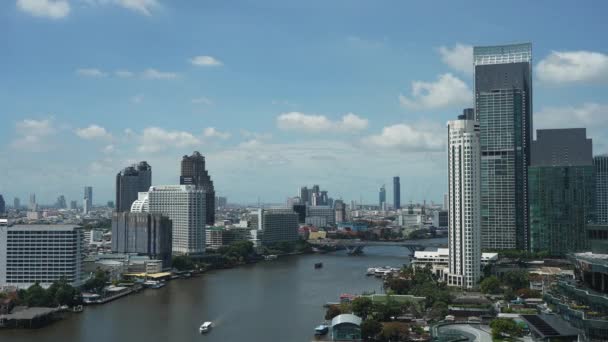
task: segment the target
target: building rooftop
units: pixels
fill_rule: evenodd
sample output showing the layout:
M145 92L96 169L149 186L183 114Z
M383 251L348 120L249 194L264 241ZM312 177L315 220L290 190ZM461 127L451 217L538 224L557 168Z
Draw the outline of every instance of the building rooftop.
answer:
M333 327L339 324L347 323L348 324L354 324L358 326L360 326L362 321L363 320L359 317L355 315L351 314L342 314L333 318L331 322L331 326Z
M40 224L29 224L25 225L16 225L8 227L10 230L31 231L52 231L54 230L59 231L72 230L78 228L82 228L82 226L70 224L52 224L48 225Z
M567 322L555 315L521 315L531 330L538 334L543 340L544 338L573 337L578 336L578 330L570 326Z

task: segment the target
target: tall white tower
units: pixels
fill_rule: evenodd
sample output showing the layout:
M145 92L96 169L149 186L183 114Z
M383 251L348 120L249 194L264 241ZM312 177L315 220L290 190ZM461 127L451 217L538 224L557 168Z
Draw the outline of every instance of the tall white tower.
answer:
M480 130L477 122L462 116L460 120L448 121L448 178L449 190L448 194L449 228L449 262L448 285L469 289L477 287L481 269L480 265L481 259L481 220L480 203L481 199L480 192Z

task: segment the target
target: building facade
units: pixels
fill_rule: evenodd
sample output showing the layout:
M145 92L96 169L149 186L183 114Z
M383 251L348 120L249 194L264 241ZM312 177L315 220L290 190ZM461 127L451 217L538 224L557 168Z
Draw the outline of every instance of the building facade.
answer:
M341 200L336 200L334 204L335 216L335 222L338 223L344 222L347 220L346 213L346 207L345 203Z
M183 155L181 166L180 185L194 185L196 189L203 190L205 194L205 221L207 225L215 225L215 192L213 182L205 167L205 158L198 151L194 151L191 156Z
M471 289L476 287L480 276L481 244L481 235L480 160L480 129L477 121L461 119L448 122L448 145L449 229L448 241L449 253L449 273L447 277L448 285Z
M27 288L37 282L43 287L47 287L63 278L75 287L83 284L84 235L81 227L73 225L17 225L15 226L0 226L0 286L15 286L22 289Z
M393 176L393 205L395 210L396 210L400 209L401 205L400 186L400 178L399 176L395 176L394 178Z
M593 160L595 168L596 180L596 195L595 218L597 223L608 224L608 155L603 155L599 156L595 156Z
M93 188L90 186L85 186L84 190L83 207L83 211L86 215L87 214L92 210L93 196Z
M535 252L546 251L555 256L564 256L569 253L582 251L588 248L587 240L586 225L593 220L593 213L595 201L595 184L594 167L592 155L592 140L586 138L586 131L583 127L575 129L559 129L537 130L537 138L532 144L532 158L529 170L530 216L530 240L531 250Z
M493 249L528 249L529 245L527 170L530 158L530 144L532 133L532 60L531 43L510 45L474 47L475 85L475 117L480 126L481 158L481 213L482 247Z
M380 210L384 210L386 207L386 189L385 185L382 185L379 189L379 206Z
M271 209L260 209L250 214L249 220L248 224L250 228L257 230L257 238L261 241L262 245L269 245L280 242L293 242L299 240L298 229L299 227L297 214L291 208L275 208Z
M112 218L112 252L117 253L136 253L142 255L146 255L153 259L161 260L163 268L168 268L171 266L172 244L172 223L169 218L160 214L153 214L145 212L114 212Z
M138 193L148 191L151 185L152 170L150 165L146 161L142 161L139 163L128 167L120 171L116 176L116 189L115 204L117 212L126 212L130 211L131 205L138 198Z
M314 217L321 217L325 218L327 226L328 225L334 225L336 216L333 208L329 206L309 206L307 209L307 218Z
M205 225L207 216L205 211L207 207L206 202L208 195L204 190L198 189L193 185L167 185L163 186L151 186L148 195L148 202L149 212L155 214L161 214L169 218L172 222L172 250L173 254L202 254L205 250ZM133 203L138 203L139 200Z

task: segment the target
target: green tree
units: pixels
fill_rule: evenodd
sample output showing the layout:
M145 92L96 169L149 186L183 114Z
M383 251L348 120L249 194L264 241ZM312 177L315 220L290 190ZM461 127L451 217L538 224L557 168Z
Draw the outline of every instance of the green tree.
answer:
M352 310L354 314L364 319L370 314L373 307L373 304L371 299L367 297L358 297L352 301Z
M495 276L489 276L482 280L480 284L480 289L483 293L490 294L496 294L500 292L500 284L501 286L499 279Z
M52 299L48 295L47 291L43 288L37 282L30 286L26 291L25 298L25 302L28 307L47 307L52 306Z
M529 288L529 277L527 272L522 270L517 271L509 271L504 274L502 278L503 282L514 290L517 290L523 288Z
M523 334L522 328L514 321L509 319L498 318L500 319L495 319L491 321L490 326L492 330L492 337L496 339L501 338L505 334L511 337L521 337Z
M382 331L382 324L376 320L371 319L367 319L362 322L361 327L361 334L365 342L366 341L373 341L378 334Z
M325 320L331 320L335 317L343 313L341 311L338 306L332 305L330 305L327 310L325 316Z
M184 255L180 255L182 256L177 256L173 257L172 262L172 266L179 271L191 270L194 269L194 263L191 257Z
M108 276L107 272L101 269L97 269L93 277L87 280L83 286L83 288L87 291L100 292L106 285L109 280L109 276Z
M432 319L439 320L444 318L448 313L448 306L445 302L437 301L433 304L433 305L430 312L430 316Z

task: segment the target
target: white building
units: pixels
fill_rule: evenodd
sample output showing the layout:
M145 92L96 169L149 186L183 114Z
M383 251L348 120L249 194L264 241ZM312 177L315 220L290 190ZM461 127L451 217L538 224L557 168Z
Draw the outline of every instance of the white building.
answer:
M82 228L75 225L24 225L10 226L0 225L0 286L13 286L24 289L37 282L45 288L64 277L72 286L80 286L83 282L84 236Z
M480 240L481 221L480 202L480 135L479 124L473 120L460 119L448 122L448 181L449 189L448 193L449 231L448 241L449 251L449 273L447 277L448 285L470 289L476 287L480 276L481 245Z
M174 254L202 254L205 250L206 197L206 190L198 189L193 185L166 185L164 186L152 186L149 191L147 200L150 213L160 213L169 218L172 222L172 250ZM141 200L139 199L133 203L132 208ZM145 208L145 204L141 202L141 208Z
M415 251L412 263L412 267L425 267L429 265L433 273L441 279L446 280L449 270L448 266L450 253L448 248L439 248L435 251ZM498 253L481 253L480 266L480 271L485 266L498 260Z

